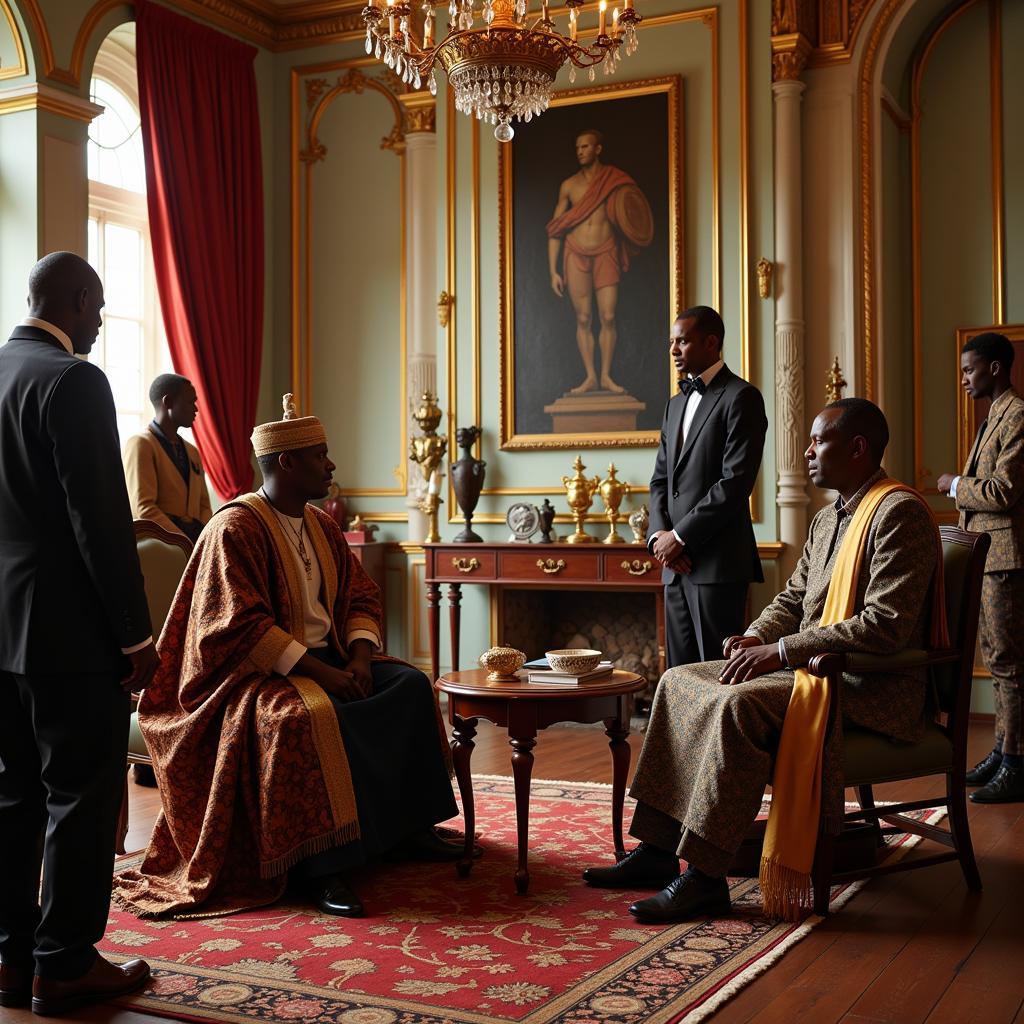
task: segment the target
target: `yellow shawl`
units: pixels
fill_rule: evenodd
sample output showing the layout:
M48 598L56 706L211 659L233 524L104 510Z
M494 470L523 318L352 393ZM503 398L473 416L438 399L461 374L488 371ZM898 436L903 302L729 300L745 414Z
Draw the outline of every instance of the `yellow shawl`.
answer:
M782 729L772 783L772 798L760 867L760 886L765 914L795 922L811 901L811 872L818 835L821 801L823 752L830 700L829 680L811 675L805 668L797 668L794 674L794 686ZM873 485L857 507L838 552L820 623L824 627L844 621L854 614L859 579L871 523L882 501L893 492L904 491L917 495L913 489L887 477ZM936 647L948 646L944 602L941 539L935 529L938 557L932 592L932 644Z

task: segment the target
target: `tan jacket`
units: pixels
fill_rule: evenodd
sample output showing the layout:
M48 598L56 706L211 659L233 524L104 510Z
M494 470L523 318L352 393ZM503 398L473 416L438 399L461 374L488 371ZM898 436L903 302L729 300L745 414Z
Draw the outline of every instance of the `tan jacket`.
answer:
M960 527L969 531L989 533L991 544L986 564L986 573L1024 568L1024 399L1011 387L991 405L973 476L966 475L973 455L973 447L963 474L957 482L955 503L960 512Z
M169 517L197 520L205 525L213 515L200 456L196 448L183 439L190 463L188 490L178 469L149 428L128 439L123 455L126 481L134 518L153 520L172 532L183 533Z

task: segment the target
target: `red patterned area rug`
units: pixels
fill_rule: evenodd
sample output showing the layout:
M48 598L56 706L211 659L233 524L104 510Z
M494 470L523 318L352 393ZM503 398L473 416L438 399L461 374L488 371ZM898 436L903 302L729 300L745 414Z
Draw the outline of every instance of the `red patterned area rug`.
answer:
M116 960L143 955L153 967L153 983L121 1004L155 1015L200 1022L301 1022L313 1024L619 1024L699 1021L778 959L822 919L812 916L799 925L774 923L760 916L756 879L732 880L733 916L663 927L636 923L625 910L637 894L589 888L579 880L582 866L611 862L610 786L534 780L531 801L530 893L522 898L514 893L516 837L513 782L508 777L475 777L478 827L485 852L466 879L458 878L452 864L383 864L353 879L369 916L356 920L326 916L296 901L220 919L145 921L114 908L101 949ZM833 906L846 901L863 882L833 890Z

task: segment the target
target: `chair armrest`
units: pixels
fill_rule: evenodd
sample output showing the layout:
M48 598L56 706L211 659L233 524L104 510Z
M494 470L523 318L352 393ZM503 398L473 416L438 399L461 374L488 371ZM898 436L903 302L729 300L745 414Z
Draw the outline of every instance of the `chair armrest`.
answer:
M955 649L922 650L909 648L892 654L880 655L861 653L828 653L816 656L810 660L808 668L813 674L823 677L849 672L854 674L889 673L903 671L957 661L961 653Z

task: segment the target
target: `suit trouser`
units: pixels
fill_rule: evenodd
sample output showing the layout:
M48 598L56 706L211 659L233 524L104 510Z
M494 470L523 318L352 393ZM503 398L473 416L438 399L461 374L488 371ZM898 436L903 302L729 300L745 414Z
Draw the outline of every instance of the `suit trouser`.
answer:
M668 668L698 662L721 659L724 640L729 636L742 633L746 624L746 605L749 583L695 584L688 576L680 574L665 586L666 651Z
M984 573L982 587L981 650L986 665L992 675L995 707L995 742L1004 754L1024 755L1024 570Z
M36 974L62 980L76 979L90 969L97 953L93 946L103 935L108 918L117 820L124 788L130 701L113 674L25 676L0 671L0 955L4 962L30 969L34 961ZM40 867L43 875L41 905L39 898Z

